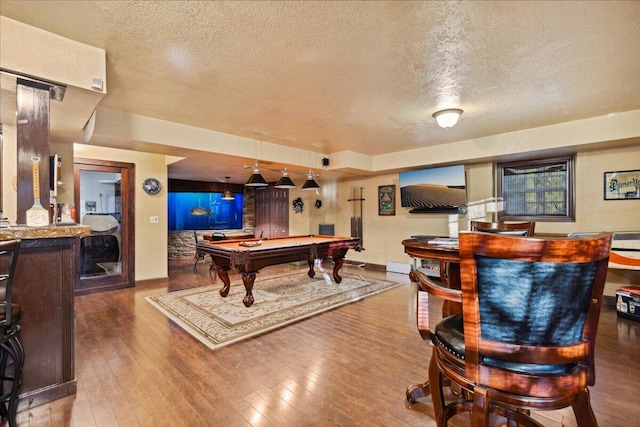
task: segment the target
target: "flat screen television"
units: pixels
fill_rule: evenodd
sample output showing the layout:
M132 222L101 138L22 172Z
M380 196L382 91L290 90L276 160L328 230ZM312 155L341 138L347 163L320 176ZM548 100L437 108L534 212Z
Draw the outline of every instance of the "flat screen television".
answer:
M411 208L410 213L458 213L466 204L466 188L465 171L463 165L450 166L410 171L399 173L399 179L401 206Z
M234 193L235 200L222 200L222 193L214 192L168 192L168 227L170 231L183 230L220 230L243 229L243 193Z

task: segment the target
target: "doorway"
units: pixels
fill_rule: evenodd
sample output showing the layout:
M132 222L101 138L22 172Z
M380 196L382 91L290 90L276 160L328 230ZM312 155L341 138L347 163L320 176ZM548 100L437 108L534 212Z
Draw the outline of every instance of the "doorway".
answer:
M80 278L75 287L75 295L81 295L95 292L135 286L134 254L134 182L135 164L127 163L77 158L74 162L74 179L75 191L74 195L76 222L90 227L91 235L80 238L79 253L79 264Z
M289 189L280 189L272 187L266 187L264 188L257 188L255 194L255 225L254 232L256 237L263 238L284 237L289 235L289 213L288 209L289 199Z

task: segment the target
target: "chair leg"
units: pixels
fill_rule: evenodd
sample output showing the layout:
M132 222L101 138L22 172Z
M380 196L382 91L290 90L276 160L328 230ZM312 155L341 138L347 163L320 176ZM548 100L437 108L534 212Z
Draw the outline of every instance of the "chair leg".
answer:
M2 375L3 385L5 381L11 381L11 390L9 394L3 394L2 411L2 415L6 417L10 427L16 427L16 417L18 402L18 390L22 382L22 373L24 365L24 350L15 332L13 336L7 339L1 344L0 349L2 352L2 366L3 370ZM13 376L8 376L6 370L8 367L7 361L10 358L12 362L11 366L13 370Z
M11 378L6 376L8 359L8 352L4 351L0 344L0 396L4 397L9 395L5 390L5 383L12 380ZM5 400L7 399L0 399L0 416L2 420L7 419L8 415L7 406Z
M195 258L195 262L193 268L193 270L196 274L197 272L197 268L198 262L204 258L203 254L201 253L196 252Z
M214 264L213 260L210 264L209 269L209 274L214 283L217 281L218 273L217 275L218 269L218 267ZM211 273L213 272L214 274Z
M473 394L473 404L472 427L485 427L489 420L489 413L488 390L486 387L480 386L477 385L474 389Z
M511 409L498 405L490 405L490 413L493 415L503 417L507 419L506 427L546 427L534 419L530 417L530 411L522 408L511 408Z
M434 353L438 350L432 347L432 354L429 367L429 386L431 393L435 416L438 421L438 426L445 425L446 427L446 420L443 425L441 419L444 420L443 413L444 404L443 387L442 388L443 381L443 377L436 360L437 355Z
M586 387L578 396L575 402L573 403L572 408L575 415L578 427L596 427L598 426L596 418L594 413L590 404L590 399L589 392Z

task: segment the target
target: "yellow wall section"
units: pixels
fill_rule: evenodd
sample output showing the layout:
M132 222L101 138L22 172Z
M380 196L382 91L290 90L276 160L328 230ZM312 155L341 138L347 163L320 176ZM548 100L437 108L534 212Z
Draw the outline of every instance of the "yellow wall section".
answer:
M168 271L167 256L168 226L167 203L167 169L165 163L165 156L140 152L78 144L74 144L74 157L88 158L133 163L135 164L135 281L167 277ZM143 181L150 177L158 179L162 186L160 193L153 195L146 194L142 188ZM159 216L159 224L150 224L150 216Z

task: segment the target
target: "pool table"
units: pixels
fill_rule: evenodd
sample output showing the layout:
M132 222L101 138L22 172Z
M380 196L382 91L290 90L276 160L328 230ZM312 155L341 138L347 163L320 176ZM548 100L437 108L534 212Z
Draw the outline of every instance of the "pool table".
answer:
M321 235L307 235L258 239L235 240L213 241L202 241L197 244L197 250L211 256L213 265L223 283L220 293L224 298L229 294L230 283L228 272L231 268L235 268L241 273L246 292L243 302L246 307L252 306L254 300L252 291L257 271L267 266L299 261L307 261L309 266L308 277L315 277L314 264L315 259L331 258L334 262L333 277L336 283L340 283L342 279L339 274L345 255L349 249L359 250L359 238Z

